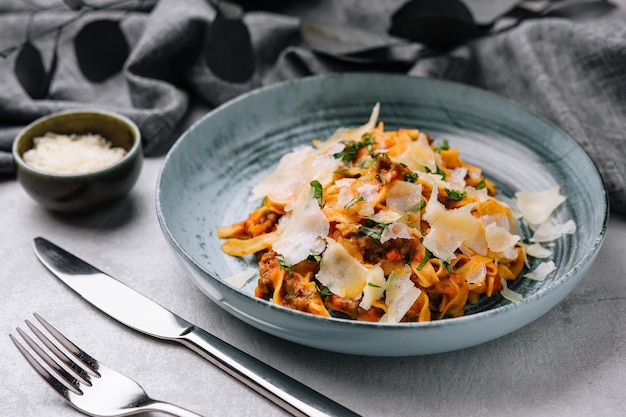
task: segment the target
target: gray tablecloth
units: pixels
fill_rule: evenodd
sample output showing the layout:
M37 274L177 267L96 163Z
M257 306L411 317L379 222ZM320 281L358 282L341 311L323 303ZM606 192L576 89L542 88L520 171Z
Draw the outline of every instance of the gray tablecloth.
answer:
M42 1L37 3L48 7L36 7L32 2L7 0L0 7L0 173L9 179L14 169L10 154L12 140L22 127L38 117L60 110L81 107L98 107L124 113L140 126L147 156L166 151L175 138L176 129L188 111L190 100L198 99L213 107L254 88L283 80L330 72L383 70L370 64L360 65L313 52L300 35L300 19L323 20L380 34L386 31L391 15L401 2L356 1L272 2L272 11L248 11L242 19L249 30L254 52L255 72L248 80L235 82L216 76L207 65L204 39L215 19L215 11L206 0L127 1L114 8L79 8L81 1ZM477 86L509 98L557 124L574 138L594 160L605 181L614 211L626 214L626 19L623 14L584 22L561 19L528 20L510 29L472 40L450 49L418 58L402 66L383 69L419 76L448 79ZM129 51L122 70L102 80L89 80L79 68L75 40L88 23L101 20L117 23ZM41 97L33 98L19 81L15 70L20 51L27 42L39 54L45 74L52 75L49 87Z

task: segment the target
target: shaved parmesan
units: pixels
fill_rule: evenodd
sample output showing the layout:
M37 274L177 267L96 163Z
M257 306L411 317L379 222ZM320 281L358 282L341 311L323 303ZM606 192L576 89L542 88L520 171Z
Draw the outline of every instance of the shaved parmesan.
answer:
M398 221L402 216L401 214L395 211L389 210L382 210L374 214L368 218L378 223L389 224Z
M448 189L458 190L462 190L466 187L465 177L468 171L466 167L459 167L461 168L453 169L449 170L449 174L446 180L449 185Z
M409 309L410 309L421 293L421 290L416 287L410 279L411 273L410 267L406 266L400 274L396 273L392 273L387 284L386 295L387 312L381 318L380 322L385 322L396 323L400 322Z
M359 215L364 218L369 218L374 215L375 211L374 208L371 203L366 202L366 203L362 205L361 209L359 211Z
M520 236L512 234L506 228L499 226L495 223L489 223L485 229L485 235L489 249L495 252L503 252L512 247L520 240Z
M460 248L462 244L467 248L485 256L487 249L487 243L485 237L484 229L480 221L471 214L472 204L467 205L457 209L449 210L442 208L442 210L436 208L433 216L428 213L430 202L427 206L427 215L423 216L429 222L434 218L429 231L423 241L424 246L430 250L435 256L447 262L456 258L455 251Z
M446 211L447 211L445 207L442 203L438 201L438 190L437 186L433 184L431 195L427 204L425 208L425 212L423 218L432 225L440 218L445 215Z
M356 193L352 189L351 187L355 180L351 178L344 179L338 180L334 183L339 187L339 193L337 199L337 203L340 207L344 207L350 203L353 199L357 197Z
M530 239L531 242L548 242L553 241L561 237L566 234L573 234L576 230L576 225L573 220L568 220L567 222L560 224L552 221L541 224L535 231L533 235Z
M455 236L445 232L445 230L433 228L425 237L423 240L423 244L431 253L445 262L448 262L456 257L455 251L460 247L462 240Z
M357 186L358 193L362 196L365 201L369 203L373 203L378 197L380 189L380 185L372 183L364 183L361 185Z
M501 283L502 289L500 292L503 297L508 300L512 302L518 302L522 300L523 300L523 296L520 294L508 288L507 281L503 279L501 279Z
M373 130L376 126L379 117L380 109L380 104L378 101L374 106L370 115L370 117L367 123L361 126L356 130L356 134L359 139L367 132Z
M413 237L410 232L409 227L405 224L401 222L394 222L385 227L381 234L380 242L384 243L392 239L410 239Z
M486 279L487 271L486 265L483 263L477 263L477 268L466 275L465 279L468 284L476 284L481 282Z
M403 181L398 181L393 184L387 193L386 200L387 207L398 212L406 212L415 210L421 202L422 196L422 184L416 184Z
M517 208L524 219L529 223L533 225L538 225L549 219L553 211L565 201L566 197L559 194L560 186L555 187L541 192L532 193L530 192L516 192L515 196L517 200Z
M544 247L539 243L533 243L535 244L527 245L525 247L527 255L537 258L547 258L552 255L552 251Z
M329 288L330 291L342 297L357 299L361 294L366 283L366 277L369 270L350 254L342 245L331 238L327 238L327 246L321 257L320 268L316 277L320 283Z
M257 271L252 268L248 268L248 269L232 275L226 278L225 277L225 281L231 285L236 288L241 288L249 281L254 277Z
M366 276L366 284L363 289L363 296L359 304L360 308L367 309L371 308L373 302L381 298L382 297L387 286L387 282L385 278L384 272L380 265L376 265L371 269L369 270Z
M316 180L323 184L329 183L332 179L333 174L339 165L339 161L331 156L322 155L313 148L309 146L303 146L283 156L274 171L259 181L252 191L252 199L258 199L267 196L272 200L278 203L286 204L290 202L294 199L298 189L308 185L311 181Z
M309 187L299 194L300 195L293 207L292 211L284 215L279 221L277 230L278 236L277 240L273 243L273 249L278 253L283 256L286 264L290 265L294 265L304 260L311 254L319 254L325 249L325 242L324 237L328 234L330 227L328 220L320 208Z
M473 198L475 198L477 201L482 202L487 201L489 198L487 190L487 188L483 188L479 190L473 187L467 187L464 191L466 192L468 197Z
M510 221L508 216L503 213L501 214L490 214L481 216L480 219L483 225L487 226L490 224L494 223L498 226L503 228L509 231L511 231L513 228Z
M537 265L534 270L525 274L524 277L528 278L533 280L540 281L544 280L550 273L556 270L556 264L552 261L548 261L546 262L542 262Z
M374 129L376 126L380 110L380 104L376 103L372 110L370 117L367 123L355 129L343 128L337 129L333 135L325 141L320 141L318 140L314 141L316 147L323 153L330 155L341 151L335 147L343 141L359 141L364 134Z
M424 171L426 167L429 171L436 172L437 168L434 149L429 144L426 134L420 133L417 140L410 143L405 151L396 158L399 162L406 164L412 171Z

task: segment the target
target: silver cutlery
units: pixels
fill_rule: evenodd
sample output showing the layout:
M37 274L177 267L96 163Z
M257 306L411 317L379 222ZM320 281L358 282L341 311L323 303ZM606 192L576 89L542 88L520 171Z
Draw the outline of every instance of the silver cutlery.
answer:
M136 330L157 338L177 342L185 346L295 416L322 417L338 416L351 417L359 417L356 413L220 339L186 320L107 274L47 240L38 236L34 241L34 247L37 257L54 275L79 294L84 299L114 319Z
M35 340L19 327L15 330L32 350L34 355L12 334L8 335L20 352L31 366L61 397L74 407L85 414L93 416L126 416L152 411L159 411L170 415L182 417L198 417L198 414L167 402L157 401L149 397L141 386L130 378L104 365L78 347L35 312L34 316L52 337L47 336L28 319L26 323L39 342Z

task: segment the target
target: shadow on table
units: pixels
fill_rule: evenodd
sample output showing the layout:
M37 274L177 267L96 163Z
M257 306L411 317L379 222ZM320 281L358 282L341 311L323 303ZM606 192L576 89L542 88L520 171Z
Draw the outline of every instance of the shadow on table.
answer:
M110 205L94 212L78 214L72 213L66 213L43 210L51 217L60 222L75 227L98 230L103 229L109 230L122 227L138 218L140 211L137 206L137 200L131 193Z

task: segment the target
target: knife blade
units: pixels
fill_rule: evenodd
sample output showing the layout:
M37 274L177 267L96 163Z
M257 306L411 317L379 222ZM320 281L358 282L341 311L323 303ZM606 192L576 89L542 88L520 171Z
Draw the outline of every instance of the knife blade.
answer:
M53 274L87 301L114 319L133 329L157 338L177 342L197 353L210 362L295 416L325 417L330 416L359 416L356 413L222 340L186 320L116 279L42 237L36 237L34 241L34 249L37 257Z

